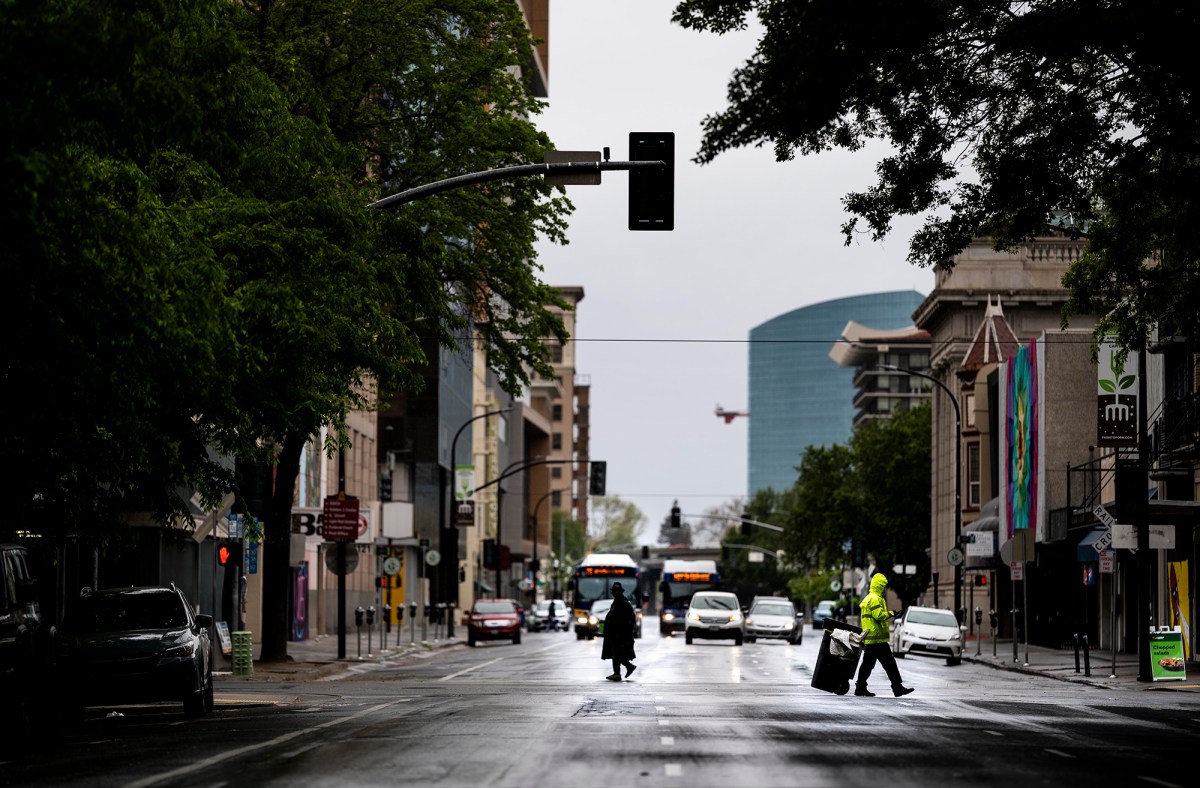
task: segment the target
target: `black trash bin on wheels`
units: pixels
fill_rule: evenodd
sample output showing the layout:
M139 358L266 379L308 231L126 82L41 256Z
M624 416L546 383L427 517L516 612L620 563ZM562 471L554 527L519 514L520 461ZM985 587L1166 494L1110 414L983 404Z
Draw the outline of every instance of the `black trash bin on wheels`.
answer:
M847 693L855 676L861 652L861 646L851 646L848 653L840 655L831 651L832 634L836 630L845 630L861 635L862 629L842 621L826 618L824 622L824 631L811 682L811 687L840 695Z

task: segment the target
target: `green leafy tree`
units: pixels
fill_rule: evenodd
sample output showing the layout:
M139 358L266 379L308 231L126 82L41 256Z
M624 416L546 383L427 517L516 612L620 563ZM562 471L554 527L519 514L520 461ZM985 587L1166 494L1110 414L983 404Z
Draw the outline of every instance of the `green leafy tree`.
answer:
M930 405L926 401L913 409L898 412L886 419L865 420L856 427L848 444L808 448L803 456L797 481L788 495L771 494L787 513L781 543L790 559L811 575L824 577L856 562L854 552L889 574L891 588L909 605L927 585L930 567L926 549L929 544L931 441ZM897 563L915 565L916 575L892 577L891 566ZM820 599L832 598L826 582L806 591L820 594Z
M617 496L598 496L591 499L590 527L592 531L587 535L591 552L625 552L633 549L637 535L646 518L636 505Z
M975 237L989 236L1000 250L1054 231L1088 239L1087 250L1063 279L1072 294L1063 314L1100 314L1099 333L1114 327L1125 345L1137 347L1152 327L1195 337L1200 321L1200 236L1195 231L1200 215L1195 186L1200 179L1195 137L1199 109L1190 44L1200 26L1200 11L1193 4L1153 0L1077 3L1064 0L928 2L794 3L771 0L682 0L673 19L685 28L722 33L743 28L754 14L764 31L754 55L732 75L726 109L706 118L698 161L705 163L732 148L770 144L781 161L838 147L854 151L880 139L893 150L878 163L876 184L843 199L851 218L842 229L849 244L862 229L877 240L888 233L896 216L927 216L911 242L910 262L943 268Z
M794 574L786 551L783 561L774 555L783 549L783 532L752 525L749 535L744 534L739 523L730 523L721 540L723 557L722 576L724 588L736 592L743 603L748 603L754 595L787 594L788 581ZM753 521L776 524L785 510L781 507L782 497L772 489L758 491L745 507L737 506L736 516L740 519L744 511ZM755 552L745 546L762 547L762 561L750 561L750 553Z
M558 297L537 278L533 242L538 232L560 241L568 203L535 179L462 190L387 213L367 207L374 197L471 171L538 160L549 142L527 118L539 109L514 74L530 57L530 40L515 3L483 0L446 3L139 1L136 5L55 0L45 3L9 3L0 10L0 43L9 63L2 82L4 148L0 205L10 234L5 269L15 293L11 334L34 338L5 360L6 392L36 382L39 394L3 446L14 462L21 521L60 523L71 532L119 522L127 510L149 510L165 523L187 513L193 491L211 506L235 483L226 457L276 461L275 489L264 526L263 660L286 658L286 587L291 509L302 446L328 424L338 436L351 409L374 407L378 392L412 389L424 358L408 326L415 317L445 345L471 328L489 344L491 362L505 387L516 389L532 368L549 374L542 338L565 337L561 322L547 309Z

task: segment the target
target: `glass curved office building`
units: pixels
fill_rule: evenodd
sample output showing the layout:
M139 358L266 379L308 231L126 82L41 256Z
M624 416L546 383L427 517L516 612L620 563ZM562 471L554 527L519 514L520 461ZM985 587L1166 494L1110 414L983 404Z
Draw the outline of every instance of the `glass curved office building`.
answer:
M782 491L793 486L804 450L807 446L845 443L851 435L854 416L854 368L839 367L828 354L850 319L883 330L912 326L912 315L926 296L914 290L861 295L832 300L803 307L766 321L750 331L749 366L748 495L769 487Z

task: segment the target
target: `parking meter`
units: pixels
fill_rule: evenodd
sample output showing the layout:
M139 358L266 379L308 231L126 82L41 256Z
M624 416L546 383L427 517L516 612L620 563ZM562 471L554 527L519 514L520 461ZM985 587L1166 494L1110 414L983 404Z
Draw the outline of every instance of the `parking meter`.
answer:
M982 633L981 627L983 612L981 607L977 606L974 610L974 616L976 628L976 639L977 647L976 656L981 655Z
M405 606L401 604L396 607L397 626L402 625L405 614Z
M410 616L413 620L417 616L417 602L410 602L409 605L410 612Z
M386 633L391 631L391 616L392 608L390 604L385 602L382 607L383 613L383 619Z
M431 603L425 603L424 608L424 614L426 621L432 621L432 610L433 608Z
M997 628L998 624L998 613L993 609L989 611L990 625L993 631Z
M983 613L981 607L977 606L974 611L975 622L977 626L981 625L982 621L982 617Z
M373 626L375 619L376 611L375 607L372 605L366 609L366 622L368 627ZM978 617L978 610L977 615Z
M365 612L363 606L358 606L355 610L355 621L356 627L361 627L364 622L364 614Z

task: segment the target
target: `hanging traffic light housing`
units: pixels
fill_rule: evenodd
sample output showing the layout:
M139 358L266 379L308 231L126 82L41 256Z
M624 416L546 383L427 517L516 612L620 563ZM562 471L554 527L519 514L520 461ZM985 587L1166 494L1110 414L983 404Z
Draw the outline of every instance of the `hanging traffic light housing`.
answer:
M753 535L753 527L749 513L743 512L741 516L741 532L743 537L749 537Z
M974 584L977 586L988 586L988 578L986 574L979 574L975 576L975 580Z
M606 461L590 461L589 466L589 495L596 496L604 496L606 488Z
M673 132L629 132L629 156L631 161L663 161L666 167L631 170L629 174L628 225L630 231L672 231L674 226L674 152L675 140Z
M670 526L673 528L677 528L681 527L681 512L680 508L676 502L672 507L670 511Z

